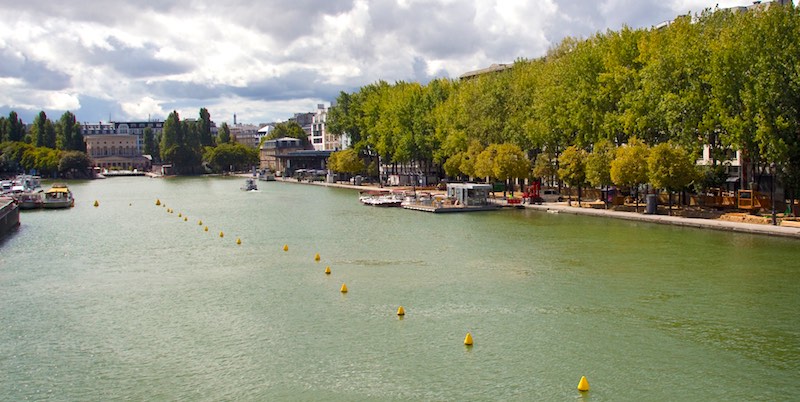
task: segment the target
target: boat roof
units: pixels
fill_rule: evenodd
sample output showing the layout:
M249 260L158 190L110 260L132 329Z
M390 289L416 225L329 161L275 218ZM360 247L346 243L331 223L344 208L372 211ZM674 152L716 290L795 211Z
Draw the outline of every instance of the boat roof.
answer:
M70 192L68 188L66 186L60 187L56 187L56 185L54 185L54 186L46 191L44 192L47 193L68 193Z

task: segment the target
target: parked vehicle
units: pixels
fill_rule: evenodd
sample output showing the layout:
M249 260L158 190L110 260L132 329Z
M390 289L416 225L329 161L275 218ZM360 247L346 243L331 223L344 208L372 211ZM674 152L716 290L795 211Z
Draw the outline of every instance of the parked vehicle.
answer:
M558 191L557 189L544 189L540 191L540 196L543 202L563 202L564 198Z

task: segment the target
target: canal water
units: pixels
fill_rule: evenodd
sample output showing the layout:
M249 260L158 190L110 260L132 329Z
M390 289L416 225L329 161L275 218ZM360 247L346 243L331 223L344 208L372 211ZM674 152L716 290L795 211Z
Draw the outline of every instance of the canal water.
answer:
M259 182L259 192L241 192L242 178L155 179L135 177L69 183L78 201L72 210L24 211L20 229L0 243L0 400L324 400L328 401L485 400L795 400L800 372L800 244L794 240L523 210L445 215L361 206L354 191L277 182ZM583 395L576 388L581 376L586 376L592 389ZM467 332L475 339L472 348L462 344ZM405 318L395 315L399 305L405 307Z

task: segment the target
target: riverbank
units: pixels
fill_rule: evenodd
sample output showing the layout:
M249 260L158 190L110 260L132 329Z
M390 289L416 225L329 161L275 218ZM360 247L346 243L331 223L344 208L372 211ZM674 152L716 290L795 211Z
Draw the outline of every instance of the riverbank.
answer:
M750 223L746 222L737 222L721 219L694 218L663 215L649 215L641 213L579 207L562 202L561 203L525 204L514 205L516 206L548 213L563 213L619 219L635 221L725 231L783 237L792 238L800 240L800 227ZM344 183L302 182L292 179L278 179L278 182L294 183L350 189L360 191L379 190L382 188L375 186L358 186ZM507 202L502 199L494 199L493 202L506 206Z

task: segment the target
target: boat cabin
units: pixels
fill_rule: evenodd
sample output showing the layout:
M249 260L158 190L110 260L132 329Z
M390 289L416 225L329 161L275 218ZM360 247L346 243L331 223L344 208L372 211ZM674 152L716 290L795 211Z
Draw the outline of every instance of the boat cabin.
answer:
M489 194L492 190L492 184L464 183L447 183L447 197L456 200L457 204L467 206L483 206L489 204L488 198Z

